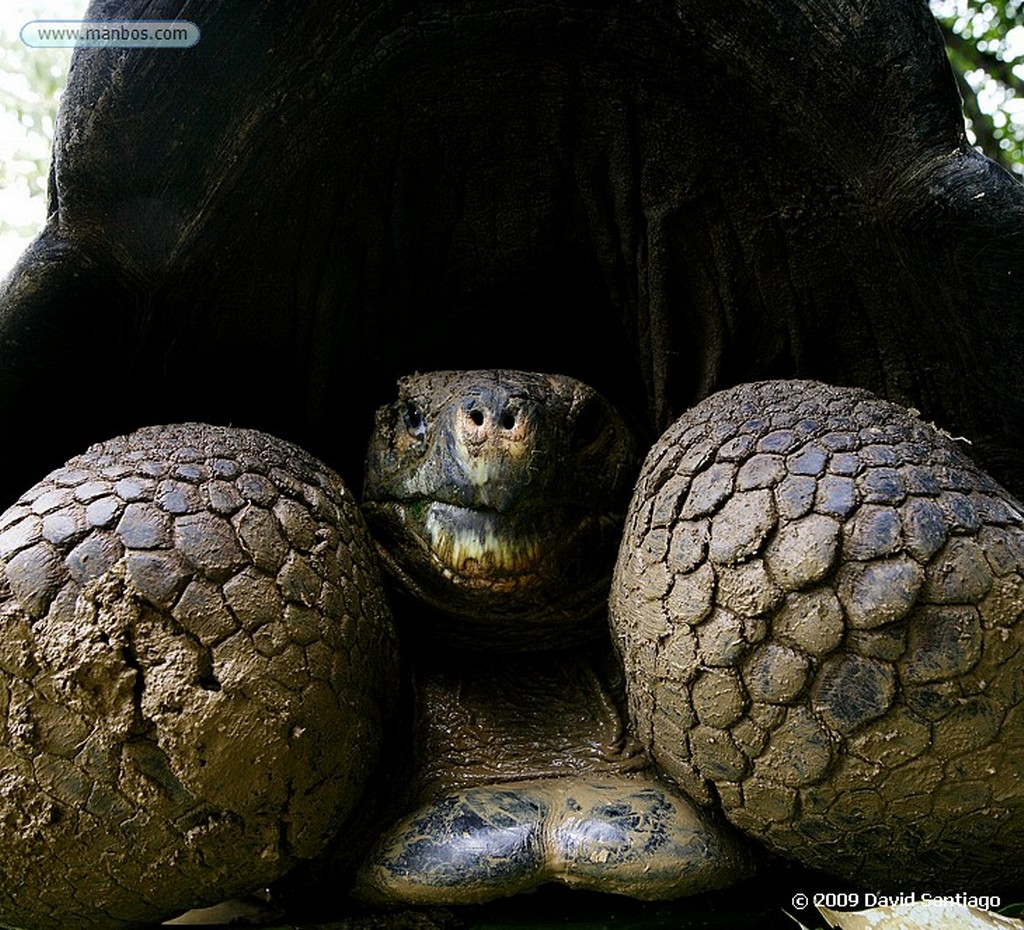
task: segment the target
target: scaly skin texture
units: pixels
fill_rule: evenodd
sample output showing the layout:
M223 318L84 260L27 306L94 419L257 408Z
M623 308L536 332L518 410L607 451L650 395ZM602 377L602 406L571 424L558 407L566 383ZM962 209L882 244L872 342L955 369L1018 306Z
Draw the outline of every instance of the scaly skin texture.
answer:
M185 425L145 430L94 447L41 481L0 518L0 824L0 922L33 928L114 928L147 923L266 884L318 852L343 823L362 793L375 758L392 693L395 643L366 533L352 496L328 468L292 445L246 430Z
M391 572L429 602L402 604L415 701L408 803L386 824L357 878L363 896L392 903L466 903L529 890L548 881L644 898L676 897L742 879L751 861L715 809L776 851L873 887L979 888L1020 882L1024 815L1021 643L1024 608L1024 516L1019 505L934 428L865 392L806 382L761 382L716 395L684 415L653 448L636 487L611 588L612 648L595 593L609 582L605 532L576 552L593 512L613 520L631 483L628 431L605 401L571 378L488 371L405 378L399 402L380 413L367 478ZM327 468L289 444L252 432L190 425L147 430L92 448L25 494L0 520L0 922L35 928L132 926L261 885L317 853L364 793L391 700L396 649L369 541L350 495ZM359 847L352 825L339 842ZM458 609L442 615L445 591Z
M625 665L632 720L659 767L703 804L719 803L734 824L782 854L873 887L971 889L1019 883L1024 876L1018 852L1024 837L1024 718L1021 647L1024 642L1024 521L1020 504L972 464L950 440L902 409L864 392L805 382L768 382L722 391L685 414L652 449L638 483L610 598L614 632Z

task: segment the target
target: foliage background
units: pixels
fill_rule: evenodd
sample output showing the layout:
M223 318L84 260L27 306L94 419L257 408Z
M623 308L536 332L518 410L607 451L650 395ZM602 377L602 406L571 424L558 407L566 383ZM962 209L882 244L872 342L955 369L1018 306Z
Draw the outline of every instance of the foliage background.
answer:
M0 6L0 276L4 275L45 221L46 187L55 117L60 93L64 86L71 55L71 49L32 49L21 42L19 32L24 24L35 19L74 19L83 17L88 0L5 0Z
M1019 176L1024 178L1024 0L1003 0L997 3L986 0L932 0L931 6L945 37L948 53L959 83L967 123L977 145L989 156Z
M30 49L19 40L21 25L34 19L81 19L88 0L5 0L0 6L0 277L6 273L45 220L46 183L56 111L71 55L70 49ZM972 140L990 157L1024 179L1024 0L929 0L944 35L963 98L965 117Z

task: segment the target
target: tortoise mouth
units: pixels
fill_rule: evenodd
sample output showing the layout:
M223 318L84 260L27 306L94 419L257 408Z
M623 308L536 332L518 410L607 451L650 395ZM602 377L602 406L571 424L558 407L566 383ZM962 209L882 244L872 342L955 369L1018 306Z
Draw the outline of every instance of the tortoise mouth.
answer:
M521 576L535 572L548 547L542 537L542 527L536 513L501 513L491 508L470 508L434 501L428 504L423 524L424 538L432 555L447 569L471 583L490 583L504 576Z
M483 507L469 507L436 500L377 502L370 506L372 523L385 518L392 541L385 547L389 560L417 566L415 574L431 573L452 583L494 590L520 588L550 576L562 575L569 563L576 561L586 542L605 535L621 522L621 516L593 511L577 506L521 507L506 511Z
M463 506L435 500L366 502L364 506L383 565L405 593L437 611L438 622L430 622L431 636L448 643L522 650L535 650L560 646L599 634L603 627L596 617L604 610L623 516L569 504L514 508L507 511Z

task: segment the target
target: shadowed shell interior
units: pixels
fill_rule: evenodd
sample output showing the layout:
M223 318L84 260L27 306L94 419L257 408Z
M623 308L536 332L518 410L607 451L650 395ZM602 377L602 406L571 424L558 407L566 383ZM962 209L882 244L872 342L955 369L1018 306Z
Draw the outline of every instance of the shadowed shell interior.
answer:
M563 644L604 627L593 619L604 606L623 519L638 465L637 445L630 429L609 403L589 387L568 377L491 370L471 372L438 372L402 379L396 402L379 409L367 459L364 506L385 565L402 587L445 617L436 627L445 638L527 649Z

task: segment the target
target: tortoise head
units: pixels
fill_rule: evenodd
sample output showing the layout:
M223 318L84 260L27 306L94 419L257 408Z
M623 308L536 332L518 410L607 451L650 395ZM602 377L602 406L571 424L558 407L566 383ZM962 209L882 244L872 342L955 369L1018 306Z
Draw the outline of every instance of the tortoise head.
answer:
M463 372L437 372L400 379L397 401L378 410L367 457L364 508L385 566L401 587L432 607L440 618L435 634L464 646L533 649L579 642L581 637L599 633L622 523L638 468L637 444L631 430L607 400L585 384L568 377L498 370Z

